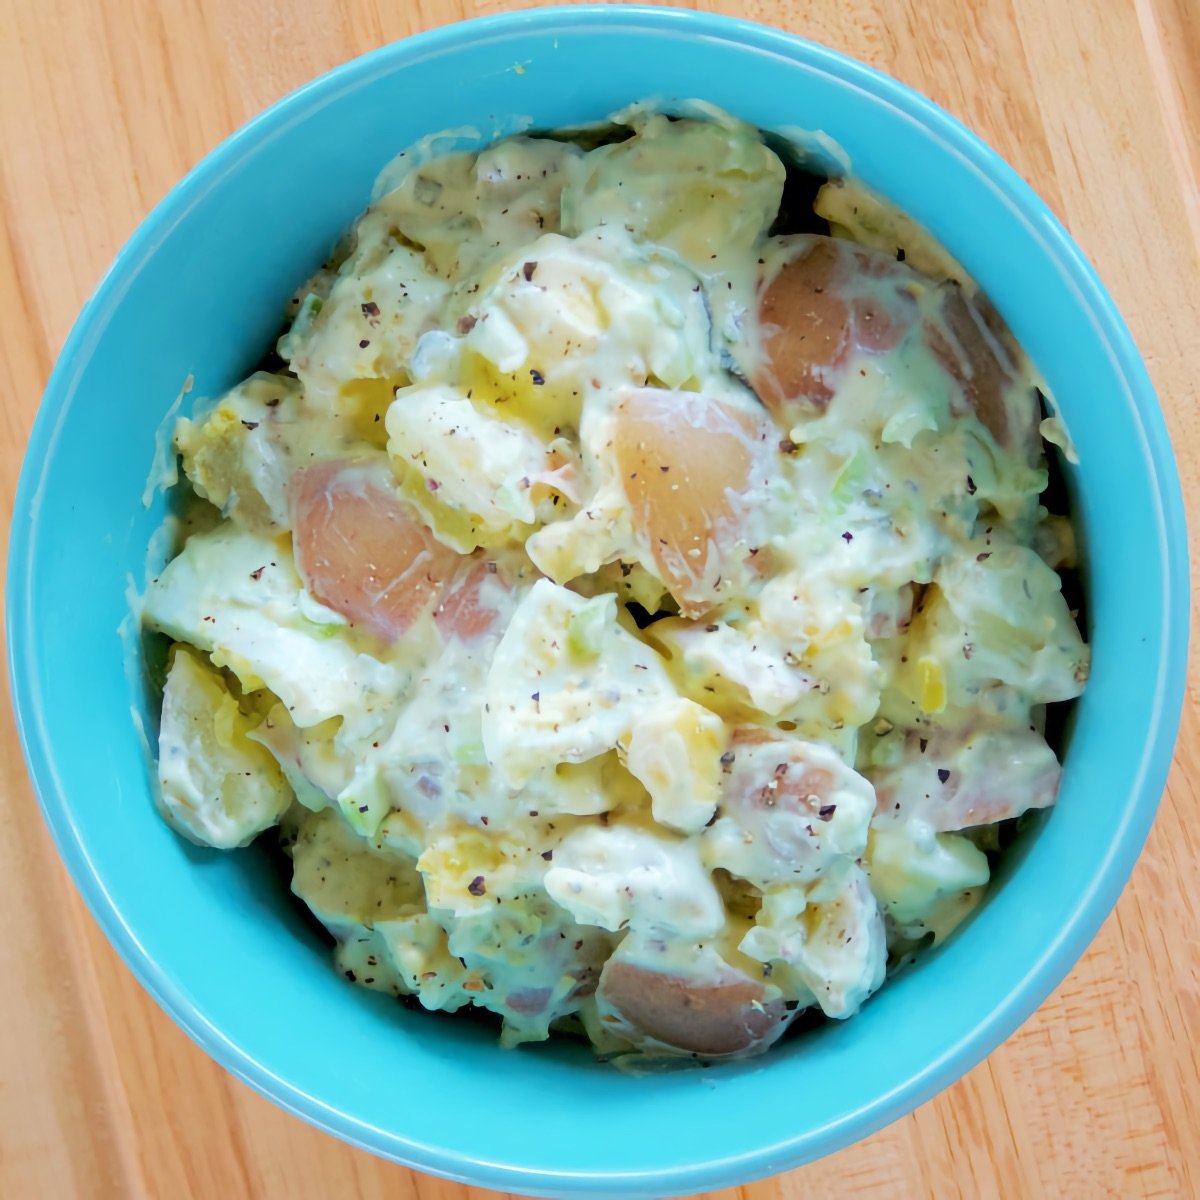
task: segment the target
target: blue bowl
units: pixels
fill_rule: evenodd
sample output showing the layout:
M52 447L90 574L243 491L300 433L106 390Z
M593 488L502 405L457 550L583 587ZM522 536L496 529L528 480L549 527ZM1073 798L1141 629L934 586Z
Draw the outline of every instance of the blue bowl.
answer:
M1169 764L1184 685L1188 603L1185 527L1177 474L1153 390L1123 321L1083 256L1045 206L1003 161L939 108L890 79L831 51L762 27L680 10L584 7L498 16L423 34L351 62L285 98L216 149L146 218L83 311L53 373L31 438L16 504L8 570L8 659L22 741L47 822L76 883L105 932L158 1003L223 1066L284 1107L350 1142L419 1169L499 1189L540 1194L662 1194L718 1188L780 1171L831 1152L890 1123L960 1077L1026 1019L1076 962L1112 907L1150 828ZM261 855L197 852L169 831L154 811L139 724L152 731L156 716L118 635L130 587L144 584L148 544L165 516L161 492L142 500L161 422L189 374L193 397L217 394L248 370L275 333L284 302L368 201L375 175L398 150L434 130L457 129L475 143L525 127L582 124L645 96L703 97L766 129L821 128L848 151L855 174L925 223L983 284L1050 382L1080 453L1067 478L1091 554L1086 573L1094 675L1074 714L1060 803L1008 860L986 905L956 939L883 989L853 1021L829 1024L753 1062L638 1077L594 1064L584 1048L565 1045L503 1052L476 1023L410 1012L340 980Z

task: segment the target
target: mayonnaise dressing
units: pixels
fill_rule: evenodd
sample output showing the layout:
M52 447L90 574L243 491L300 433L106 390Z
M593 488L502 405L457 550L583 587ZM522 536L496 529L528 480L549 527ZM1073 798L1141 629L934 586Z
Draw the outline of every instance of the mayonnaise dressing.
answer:
M948 934L982 897L990 871L981 830L1054 801L1059 764L1041 735L1045 706L1079 694L1089 659L1055 570L1074 556L1070 526L1040 503L1047 479L1042 439L1066 440L1053 420L1039 429L1038 376L963 268L913 222L845 177L827 183L815 205L837 236L775 229L788 169L756 130L697 102L669 117L641 104L614 117L619 133L594 145L522 134L470 151L471 130L433 137L399 159L335 259L298 291L277 374L259 373L174 428L184 475L214 516L148 586L143 621L175 642L159 742L161 807L185 836L219 847L240 846L280 819L298 893L337 940L336 965L352 981L450 1012L471 1003L500 1015L506 1045L581 1028L602 1053L750 1054L770 1046L801 1007L847 1018L884 982L889 951ZM818 135L806 135L807 156L846 166Z

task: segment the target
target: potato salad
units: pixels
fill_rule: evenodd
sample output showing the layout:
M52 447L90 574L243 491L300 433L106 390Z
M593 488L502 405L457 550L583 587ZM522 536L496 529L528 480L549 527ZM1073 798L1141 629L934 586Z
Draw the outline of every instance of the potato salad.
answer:
M849 1018L918 947L945 938L982 898L1008 821L1054 803L1061 767L1045 736L1047 706L1079 695L1089 659L1058 572L1076 565L1071 524L1046 508L1046 438L1070 447L1032 367L993 307L956 262L905 216L846 177L804 187L760 132L714 110L676 119L638 107L598 133L510 137L473 152L403 155L332 261L298 292L272 364L176 424L173 438L192 497L186 537L144 595L143 622L171 640L162 704L156 793L165 819L195 843L230 850L273 830L292 862L292 889L334 938L336 967L350 981L446 1013L476 1005L498 1016L505 1045L583 1034L602 1055L747 1056L767 1049L802 1011Z

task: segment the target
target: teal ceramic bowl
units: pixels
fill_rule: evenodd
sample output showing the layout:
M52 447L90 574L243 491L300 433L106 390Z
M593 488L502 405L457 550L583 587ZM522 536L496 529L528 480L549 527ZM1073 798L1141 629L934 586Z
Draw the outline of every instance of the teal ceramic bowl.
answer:
M156 208L122 251L79 318L49 383L30 443L14 514L7 599L9 664L21 736L42 807L61 854L95 917L147 990L224 1067L290 1111L354 1144L423 1170L514 1193L660 1196L722 1187L791 1168L862 1138L917 1106L961 1076L1016 1029L1071 969L1113 906L1150 828L1168 767L1184 686L1188 600L1184 519L1175 466L1150 381L1115 306L1062 226L1007 165L946 113L891 79L825 49L765 28L685 11L578 7L500 16L423 34L351 62L287 97L219 146ZM1067 479L1091 553L1085 574L1095 674L1072 719L1061 802L1009 858L987 903L960 935L881 991L852 1021L827 1024L754 1062L636 1077L593 1063L584 1048L566 1045L503 1052L476 1023L417 1014L341 981L260 854L204 853L182 843L155 814L139 727L155 721L117 633L164 511L162 494L142 503L160 423L189 374L195 397L218 393L248 370L275 332L284 301L368 201L374 177L396 152L432 130L474 129L479 137L593 121L637 98L700 96L763 128L822 129L847 151L856 174L925 223L982 283L1051 383L1079 451Z

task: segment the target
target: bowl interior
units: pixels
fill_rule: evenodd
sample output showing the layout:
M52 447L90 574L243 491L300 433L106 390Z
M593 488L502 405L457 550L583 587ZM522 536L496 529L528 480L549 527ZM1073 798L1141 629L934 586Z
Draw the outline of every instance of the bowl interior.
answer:
M778 34L685 12L582 10L526 14L442 31L379 51L298 92L227 142L163 203L121 255L80 320L50 385L29 451L14 526L9 605L14 690L29 758L54 836L94 913L146 985L196 1039L232 1070L291 1109L349 1139L416 1166L508 1190L683 1193L764 1175L837 1148L891 1120L951 1082L1017 1026L1065 974L1113 903L1149 826L1165 774L1180 697L1186 603L1177 483L1151 390L1118 316L1057 223L1009 170L940 111L866 68ZM635 99L702 97L765 129L822 129L847 150L855 173L925 223L983 284L1052 385L1081 459L1068 475L1092 554L1086 570L1095 673L1076 713L1061 800L962 935L886 987L851 1022L827 1025L752 1063L637 1077L594 1064L584 1049L563 1045L503 1052L476 1022L431 1018L346 985L329 969L325 948L298 917L263 854L203 852L182 844L155 815L136 718L153 731L156 714L127 674L119 631L130 587L144 586L148 545L165 512L161 492L143 505L157 428L189 377L183 410L237 381L276 334L284 302L368 201L374 177L396 152L432 130L457 129L473 143L518 130L594 121Z

